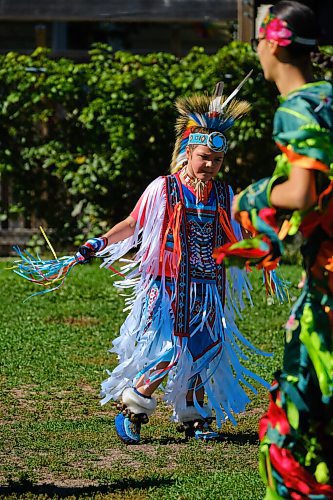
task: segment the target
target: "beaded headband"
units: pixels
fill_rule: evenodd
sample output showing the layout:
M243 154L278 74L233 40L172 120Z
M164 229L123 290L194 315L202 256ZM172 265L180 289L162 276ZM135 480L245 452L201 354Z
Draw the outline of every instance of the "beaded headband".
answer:
M218 132L213 132L209 134L199 133L191 133L189 136L188 145L204 145L210 148L214 152L226 152L228 148L227 141L226 137L222 133Z
M264 19L259 29L259 35L271 41L276 41L278 45L284 47L289 45L293 42L303 45L310 46L316 46L317 42L315 39L301 37L295 34L293 29L286 21L279 18L273 14L270 7L267 14Z

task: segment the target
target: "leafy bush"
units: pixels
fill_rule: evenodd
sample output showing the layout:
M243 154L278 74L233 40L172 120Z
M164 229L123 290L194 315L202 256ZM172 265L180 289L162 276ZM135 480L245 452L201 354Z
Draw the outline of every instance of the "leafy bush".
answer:
M143 190L152 179L168 172L173 146L176 114L173 102L177 96L199 92L212 93L218 80L225 80L225 91L228 95L250 70L254 69L253 74L240 93L240 97L249 100L253 106L251 113L230 131L230 147L224 166L223 174L235 190L243 187L253 180L268 174L272 170L274 147L271 137L272 120L276 90L264 81L257 58L246 43L232 42L213 55L207 55L202 48L195 47L182 60L168 53L155 53L142 56L124 52L115 52L109 45L97 44L91 48L89 62L77 63L67 59L53 60L46 49L37 49L32 55L22 55L12 52L0 57L0 142L0 171L3 182L10 180L13 202L9 209L9 217L23 216L28 227L41 221L45 227L52 227L55 231L54 239L61 245L67 242L78 243L88 235L96 235L128 214ZM1 220L8 216L3 212Z

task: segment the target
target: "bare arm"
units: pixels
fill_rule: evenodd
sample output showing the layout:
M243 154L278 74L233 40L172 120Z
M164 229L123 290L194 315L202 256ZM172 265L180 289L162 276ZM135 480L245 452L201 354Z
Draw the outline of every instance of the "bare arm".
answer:
M317 197L316 193L314 173L310 170L294 166L293 166L291 170L290 176L287 181L273 187L270 199L272 205L276 208L305 210L311 207L316 201Z
M305 210L313 205L317 199L314 174L311 170L293 166L288 180L272 188L270 199L272 206L278 208L296 210ZM232 212L232 216L237 218L238 209L237 208L237 201L238 195L236 195L233 200L231 212Z
M135 230L136 220L132 216L128 216L128 217L111 228L108 232L103 235L108 241L108 245L121 241L133 235Z

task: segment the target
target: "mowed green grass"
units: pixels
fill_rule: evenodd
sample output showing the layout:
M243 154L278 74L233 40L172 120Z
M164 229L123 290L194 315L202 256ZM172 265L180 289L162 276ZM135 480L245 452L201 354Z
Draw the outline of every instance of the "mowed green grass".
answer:
M112 339L116 337L125 316L123 312L123 299L112 285L114 279L108 270L99 269L97 263L76 268L59 291L25 300L37 288L4 268L10 264L3 261L0 266L1 306L0 348L1 352L0 455L0 498L44 498L185 499L258 500L263 498L264 490L257 468L258 444L257 432L259 419L267 406L267 391L260 389L245 413L238 417L238 425L234 428L229 422L221 429L221 442L209 443L190 441L186 442L170 420L171 410L163 403L159 394L158 410L142 431L142 444L138 446L126 446L117 440L113 426L116 409L112 402L102 408L99 403L100 382L106 377L105 369L116 366L116 358L108 352ZM267 304L260 273L253 272L251 276L255 306L247 307L238 323L242 332L260 348L274 353L273 358L263 358L255 371L270 381L281 363L283 344L283 326L287 320L290 304ZM284 277L292 282L290 295L293 302L299 293L297 286L301 271L298 267L286 266L281 269Z

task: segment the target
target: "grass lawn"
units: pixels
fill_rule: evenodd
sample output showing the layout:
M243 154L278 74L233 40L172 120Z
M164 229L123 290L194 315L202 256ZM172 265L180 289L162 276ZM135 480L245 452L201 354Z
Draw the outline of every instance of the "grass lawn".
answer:
M105 369L114 367L117 359L107 351L125 316L122 311L123 299L112 286L113 279L110 273L94 264L76 268L60 291L22 301L37 288L5 269L7 263L1 262L0 283L2 293L0 342L1 358L0 382L1 386L0 421L0 498L73 498L231 500L262 500L264 489L257 469L258 440L257 435L258 421L267 406L267 392L263 390L254 398L246 413L239 416L237 427L227 424L221 430L222 440L214 443L186 442L170 420L171 410L160 400L157 411L142 431L142 444L138 446L125 446L117 439L112 425L116 410L112 402L102 408L99 403L99 384L106 376ZM283 343L283 326L287 319L290 305L267 305L261 278L255 271L251 277L254 287L255 306L247 308L239 324L241 331L259 347L274 353L274 357L266 359L255 370L269 381L281 363ZM298 296L297 284L301 273L299 267L285 266L282 270L283 276L294 284L290 288L291 301Z

